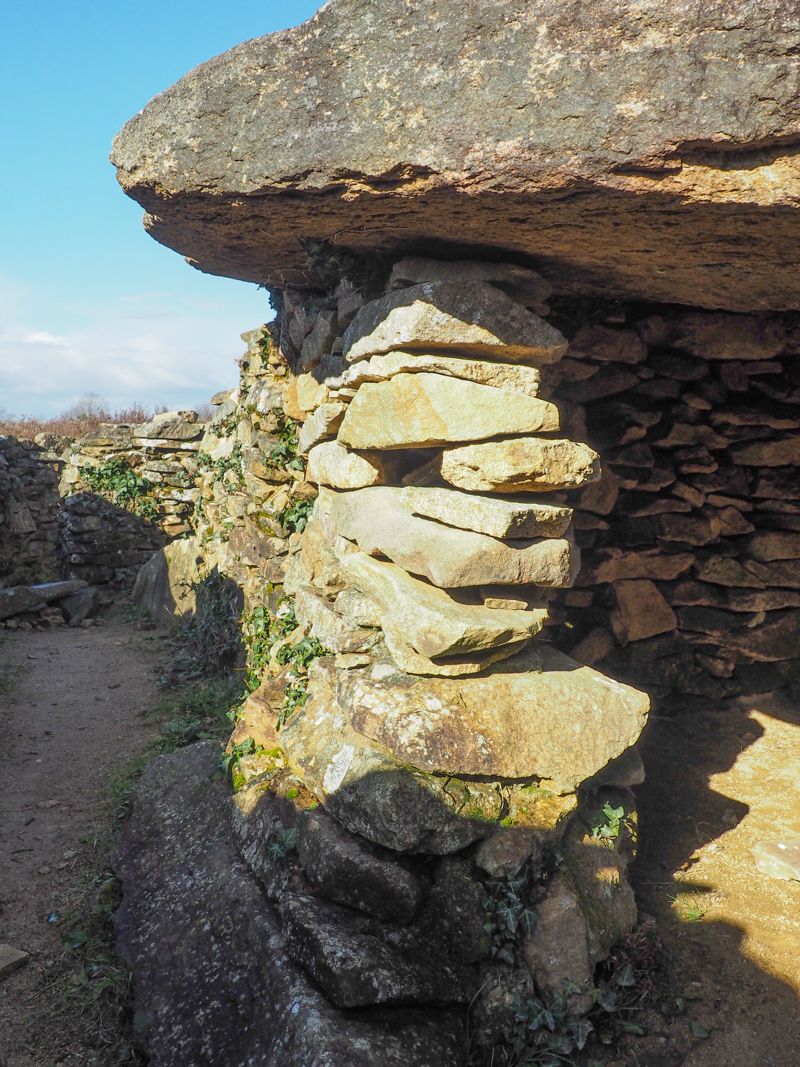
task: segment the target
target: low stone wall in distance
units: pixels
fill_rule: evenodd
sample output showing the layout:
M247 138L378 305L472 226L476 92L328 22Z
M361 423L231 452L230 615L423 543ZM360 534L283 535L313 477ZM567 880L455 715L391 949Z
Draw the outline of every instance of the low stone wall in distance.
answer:
M0 435L0 588L35 582L45 582L57 576L58 568L55 541L59 496L58 492L59 464L58 455L48 447L59 443L50 439L55 435L41 435L49 439L38 443Z

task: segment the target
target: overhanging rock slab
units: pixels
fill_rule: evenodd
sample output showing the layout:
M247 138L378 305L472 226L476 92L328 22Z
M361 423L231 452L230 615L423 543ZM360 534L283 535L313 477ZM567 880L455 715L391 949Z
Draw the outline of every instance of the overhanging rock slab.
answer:
M747 311L800 307L800 166L796 149L800 139L800 10L783 0L720 3L613 0L568 4L560 0L486 0L477 6L450 0L331 1L300 27L248 41L196 68L134 116L116 139L112 158L124 189L146 209L145 225L156 239L182 253L204 271L276 286L315 284L297 236L326 239L359 252L381 249L395 259L407 252L508 259L509 254L541 271L559 293L596 293Z

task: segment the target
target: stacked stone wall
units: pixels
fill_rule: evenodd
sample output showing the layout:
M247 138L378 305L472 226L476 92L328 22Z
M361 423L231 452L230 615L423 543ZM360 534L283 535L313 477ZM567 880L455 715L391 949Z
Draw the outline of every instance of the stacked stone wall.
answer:
M62 499L58 514L57 547L62 575L94 583L111 583L131 587L138 571L160 547L193 530L194 510L199 494L196 484L198 475L197 456L205 424L198 422L196 412L167 412L142 425L102 424L94 434L72 441L65 452L59 487Z
M550 639L577 659L646 689L665 707L677 712L706 707L709 700L767 691L797 683L800 604L800 335L795 314L748 316L670 308L594 304L562 307L572 343L549 388L579 436L602 455L603 479L580 493L575 503L576 538L584 560L574 589L559 595L551 606Z
M0 586L8 587L50 580L56 576L58 569L55 540L59 500L58 487L60 463L57 453L48 448L52 441L40 443L17 439L11 436L0 436Z

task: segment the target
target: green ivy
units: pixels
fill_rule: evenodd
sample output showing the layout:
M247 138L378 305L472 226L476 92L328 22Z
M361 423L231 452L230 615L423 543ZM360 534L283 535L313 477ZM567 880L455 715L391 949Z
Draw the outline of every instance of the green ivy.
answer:
M80 470L81 479L89 488L115 505L121 507L146 520L155 521L159 518L158 504L150 496L153 489L152 483L137 473L123 457L116 457L108 460L99 467L84 465Z
M215 476L215 480L221 480L228 471L233 471L236 475L239 486L244 488L244 462L242 445L238 441L234 444L230 454L215 460L207 452L199 451L196 456L197 463L201 470L209 471Z
M314 506L314 499L308 500L294 501L277 516L282 526L285 531L302 533L308 522Z
M287 416L279 416L277 441L268 454L263 454L266 465L275 468L303 471L305 467L304 461L299 455L298 426L296 422Z

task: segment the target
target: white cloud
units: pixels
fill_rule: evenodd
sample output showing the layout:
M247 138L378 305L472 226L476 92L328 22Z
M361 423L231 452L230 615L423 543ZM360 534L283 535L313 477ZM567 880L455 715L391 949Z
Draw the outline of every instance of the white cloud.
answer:
M66 344L66 338L62 337L58 337L46 331L38 331L30 334L21 338L21 342L25 344L62 345Z
M0 334L0 408L10 413L46 416L57 414L91 391L105 398L112 408L123 408L137 401L148 405L165 404L179 409L207 401L214 392L236 383L239 373L235 361L244 351L240 333L272 318L266 295L244 285L228 299L199 302L194 294L144 293L103 306L85 305L75 310L65 328L54 331L50 321L31 322L31 308L14 307Z

